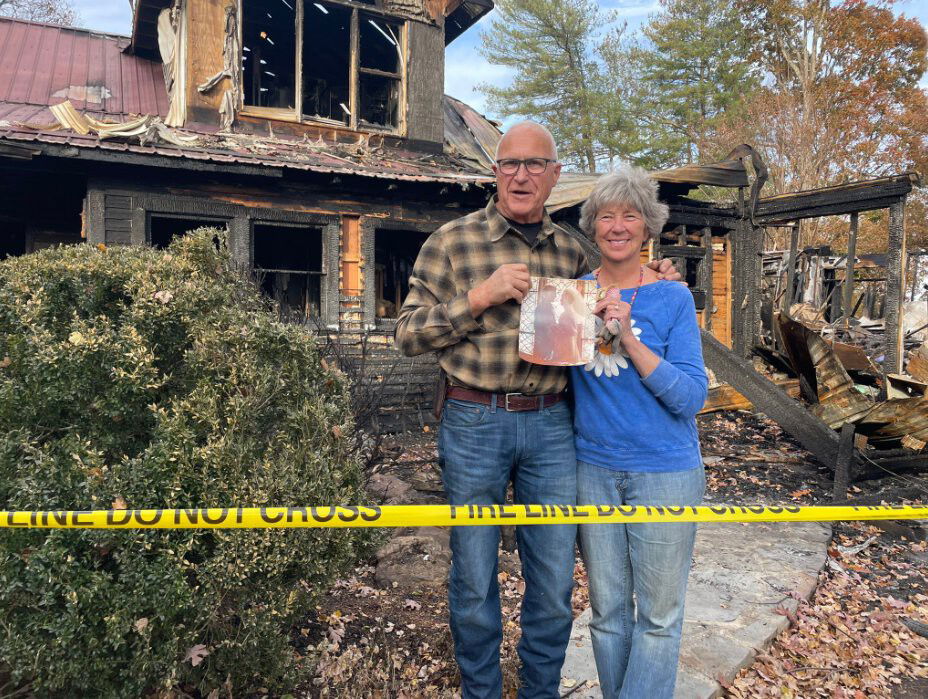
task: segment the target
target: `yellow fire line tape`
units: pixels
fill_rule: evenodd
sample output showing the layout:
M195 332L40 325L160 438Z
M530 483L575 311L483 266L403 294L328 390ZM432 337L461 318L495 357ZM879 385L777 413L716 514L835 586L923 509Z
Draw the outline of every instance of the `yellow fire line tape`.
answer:
M235 508L112 510L80 511L0 511L0 528L142 529L235 528L312 528L519 525L570 523L701 522L771 522L850 521L896 519L928 519L928 508L902 505L858 506L792 506L730 505L692 506L500 505L396 505L392 506L342 506Z

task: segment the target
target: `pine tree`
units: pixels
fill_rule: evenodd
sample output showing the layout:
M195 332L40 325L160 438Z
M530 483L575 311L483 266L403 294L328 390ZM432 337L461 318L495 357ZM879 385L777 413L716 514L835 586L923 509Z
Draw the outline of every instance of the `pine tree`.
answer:
M672 166L706 159L699 146L720 116L737 109L759 84L759 70L751 60L752 49L747 30L734 0L661 0L662 12L653 17L641 30L650 43L623 57L638 66L639 78L634 108L641 123L639 129L648 135L648 143L638 160L651 166Z
M559 146L561 159L585 171L594 172L599 152L597 114L598 94L601 72L593 51L595 33L612 18L600 10L595 0L497 0L495 19L482 37L481 53L492 63L509 67L517 72L508 88L482 84L479 89L487 96L490 110L503 117L518 116L535 119L549 128Z

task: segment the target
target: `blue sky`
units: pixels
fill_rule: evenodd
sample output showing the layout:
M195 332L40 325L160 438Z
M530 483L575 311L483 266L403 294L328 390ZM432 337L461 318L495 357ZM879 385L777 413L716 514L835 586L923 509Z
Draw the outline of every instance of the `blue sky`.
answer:
M470 104L482 112L486 112L484 97L474 88L481 83L506 85L510 75L507 69L487 63L478 52L481 30L487 27L493 12L451 44L446 55L445 89L447 93ZM80 25L91 29L128 35L131 30L131 12L128 0L72 0L81 17ZM643 0L606 0L600 3L603 8L615 10L629 25L629 30L634 30L659 8L658 2ZM896 6L898 12L919 18L924 26L928 26L928 3L923 0L900 0ZM928 75L921 83L928 88Z

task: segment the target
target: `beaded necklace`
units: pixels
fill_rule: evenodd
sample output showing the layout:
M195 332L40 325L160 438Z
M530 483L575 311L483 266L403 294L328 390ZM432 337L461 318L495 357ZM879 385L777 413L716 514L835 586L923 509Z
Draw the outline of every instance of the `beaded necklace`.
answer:
M610 298L614 300L621 300L621 290L616 285L611 285L604 290L600 285L599 279L601 267L595 270L593 274L597 284L600 288L598 296L598 300L602 300L606 298ZM633 307L639 291L643 283L644 267L640 265L639 279L636 287L629 302L630 307Z

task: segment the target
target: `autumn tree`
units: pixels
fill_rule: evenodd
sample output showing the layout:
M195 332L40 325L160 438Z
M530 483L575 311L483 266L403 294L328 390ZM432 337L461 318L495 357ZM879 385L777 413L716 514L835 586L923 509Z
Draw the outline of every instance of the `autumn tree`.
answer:
M78 20L78 14L71 0L0 0L0 16L5 16L33 21L65 25L74 25Z
M732 142L747 141L759 148L771 171L769 193L801 190L902 172L911 169L925 171L928 161L928 99L918 83L926 68L926 35L919 21L894 14L891 0L847 0L836 4L823 0L743 0L743 15L760 41L754 57L769 78L741 114L730 114L709 139L720 153ZM810 222L811 242L839 242L844 230Z
M777 109L770 111L777 121L765 119L757 125L789 130L791 137L780 141L785 147L776 154L783 165L782 186L791 189L804 189L833 183L837 180L877 176L898 170L900 163L913 163L923 157L925 132L920 130L913 112L924 112L925 94L917 85L926 68L926 36L917 20L893 16L891 0L849 0L834 6L827 0L751 0L751 19L762 41L757 57L773 79L773 87L761 100L777 95Z
M598 98L601 74L594 52L594 38L598 30L611 19L593 0L497 0L495 18L482 36L481 53L492 63L512 68L516 73L511 85L503 87L484 84L479 87L487 96L489 108L502 117L518 116L535 119L549 128L560 148L561 158L585 171L595 171L599 149Z

